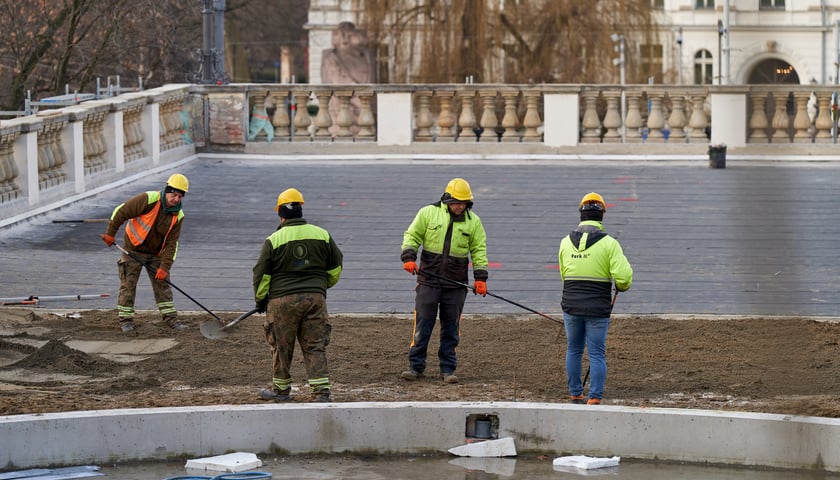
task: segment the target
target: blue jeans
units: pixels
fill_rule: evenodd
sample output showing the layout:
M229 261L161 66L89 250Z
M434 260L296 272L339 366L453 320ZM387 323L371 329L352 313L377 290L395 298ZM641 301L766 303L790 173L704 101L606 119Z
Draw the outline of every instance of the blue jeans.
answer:
M578 396L583 394L582 373L582 361L584 346L588 352L590 367L590 388L589 397L598 399L602 398L607 372L605 352L607 334L610 323L610 318L573 315L564 313L564 323L567 340L566 362L567 382L571 396Z

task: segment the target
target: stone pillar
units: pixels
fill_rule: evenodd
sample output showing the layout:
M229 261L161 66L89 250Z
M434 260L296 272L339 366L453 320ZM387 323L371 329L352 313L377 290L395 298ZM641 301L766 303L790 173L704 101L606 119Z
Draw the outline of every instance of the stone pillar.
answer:
M338 90L334 92L340 103L339 110L336 120L338 128L334 141L353 141L353 134L351 129L354 120L351 110L351 105L352 91Z
M625 143L641 143L641 129L643 125L643 121L640 109L641 91L637 89L630 89L628 88L625 93L627 101L627 115L625 121Z
M291 133L291 122L287 105L287 101L291 92L287 90L269 92L268 96L272 97L272 102L275 106L274 114L270 117L274 131L275 138L289 140Z
M473 103L475 96L475 91L469 90L465 90L459 94L461 102L461 112L458 118L459 131L457 141L466 141L475 139L475 134L472 127L476 126L476 119L473 108Z
M649 109L647 121L648 133L647 143L665 143L664 135L662 131L665 126L665 116L663 112L663 103L664 91L657 89L650 89L647 91L649 102Z
M606 131L604 132L603 143L621 143L621 131L620 133L621 122L620 107L621 91L617 90L606 90L601 92L606 100L606 111L603 122L603 126Z
M807 105L810 98L810 92L806 91L796 91L794 94L796 108L796 112L794 118L794 143L811 143L811 135L810 130L811 122L807 110Z
M685 130L686 124L686 119L684 103L685 97L681 94L676 94L669 97L671 102L672 108L671 114L668 118L668 125L670 129L670 134L669 143L686 143L686 134Z
M747 131L747 102L748 86L718 86L710 88L711 118L712 127L711 136L711 143L715 145L725 144L729 147L742 147L746 145Z
M356 141L374 141L376 136L376 122L371 107L371 101L373 94L373 90L363 90L355 92L360 104L359 115L357 121L359 129L356 136Z
M830 143L833 141L831 131L833 124L830 113L830 104L832 92L818 92L818 105L819 111L815 121L816 133L814 141L817 143Z
M790 122L787 112L787 105L788 95L777 90L773 93L775 109L773 118L771 124L772 126L771 143L790 143L791 139L788 130Z
M296 105L294 120L294 135L292 139L293 142L300 141L309 141L309 127L312 122L307 110L306 107L309 97L309 90L293 90L292 95L295 101Z
M707 118L704 110L705 94L703 93L691 94L692 111L689 120L689 125L690 129L689 138L689 143L704 143L707 141L706 128L708 124Z
M596 108L599 91L595 90L584 90L582 94L584 103L584 112L581 125L582 133L581 143L601 143L601 123Z

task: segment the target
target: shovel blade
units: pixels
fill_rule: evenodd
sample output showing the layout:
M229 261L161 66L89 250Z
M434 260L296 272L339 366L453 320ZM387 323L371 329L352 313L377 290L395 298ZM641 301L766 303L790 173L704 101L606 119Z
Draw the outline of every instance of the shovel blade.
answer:
M201 323L200 328L201 334L205 337L209 339L219 339L224 338L229 334L224 330L225 324L218 320L214 319L210 319Z

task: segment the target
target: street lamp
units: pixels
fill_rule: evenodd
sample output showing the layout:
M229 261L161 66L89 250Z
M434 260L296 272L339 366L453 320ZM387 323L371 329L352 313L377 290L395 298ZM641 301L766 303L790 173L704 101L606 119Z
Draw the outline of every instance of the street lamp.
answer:
M683 44L683 28L679 26L678 33L676 39L678 46L678 85L682 85L683 81L682 74L683 76L682 67L682 60L683 52L682 48Z
M612 58L613 65L620 66L620 80L621 88L620 107L621 125L620 130L622 143L625 143L625 102L625 62L625 36L614 33L610 37L614 45L614 51L619 54L618 58Z
M723 77L722 64L722 39L724 32L723 21L719 19L717 23L719 36L718 47L718 84L721 85Z

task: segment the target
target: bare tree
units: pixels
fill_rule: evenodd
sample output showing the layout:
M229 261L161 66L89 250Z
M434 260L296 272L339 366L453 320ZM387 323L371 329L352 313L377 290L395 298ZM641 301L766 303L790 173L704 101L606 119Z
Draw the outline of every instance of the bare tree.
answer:
M511 1L475 0L354 0L360 14L359 27L367 30L373 45L378 45L380 62L392 62L390 83L413 82L459 82L471 74L475 81L490 83L606 83L616 80L617 72L612 65L613 47L610 34L624 34L628 41L628 81L638 81L645 77L644 67L635 54L637 44L653 42L657 35L649 0L525 0Z

